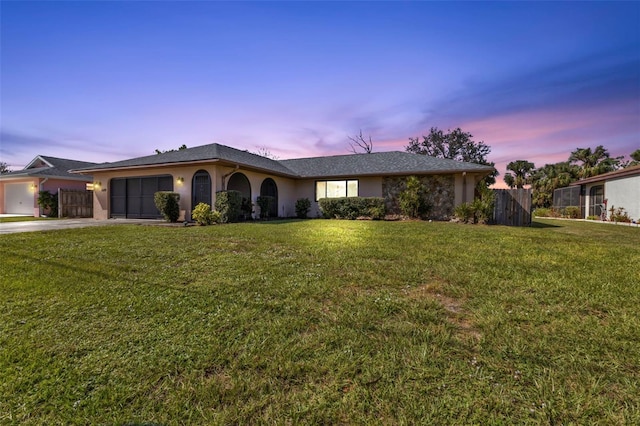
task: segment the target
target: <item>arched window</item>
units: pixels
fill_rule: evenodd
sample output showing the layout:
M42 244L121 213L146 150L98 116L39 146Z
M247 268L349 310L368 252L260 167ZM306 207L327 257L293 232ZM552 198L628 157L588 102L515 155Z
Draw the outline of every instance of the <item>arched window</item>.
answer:
M247 177L243 173L237 172L232 175L229 179L227 186L227 190L229 191L233 190L238 191L242 194L242 197L251 200L251 186L249 181Z
M265 178L261 185L260 192L260 196L263 197L267 196L273 198L273 201L270 206L269 213L269 217L278 217L278 191L277 186L274 180L270 178Z
M211 179L210 175L207 171L203 170L198 170L194 175L192 181L192 209L200 203L205 203L212 207L212 200Z

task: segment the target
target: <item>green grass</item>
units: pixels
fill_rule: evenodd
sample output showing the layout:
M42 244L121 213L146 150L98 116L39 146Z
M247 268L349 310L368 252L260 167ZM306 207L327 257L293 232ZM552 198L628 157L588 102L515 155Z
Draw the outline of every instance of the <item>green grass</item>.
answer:
M42 220L57 220L58 218L41 217L25 216L12 216L8 217L0 217L0 223L17 222L31 221Z
M117 424L140 423L173 424L371 424L639 424L640 412L640 228L540 219L530 228L487 227L444 223L311 220L180 228L124 225L1 236L0 242L0 424Z

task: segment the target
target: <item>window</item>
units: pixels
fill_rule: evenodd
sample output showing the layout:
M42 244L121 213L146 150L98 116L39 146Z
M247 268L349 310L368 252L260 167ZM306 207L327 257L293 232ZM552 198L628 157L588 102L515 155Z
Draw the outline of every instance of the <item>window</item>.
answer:
M316 181L316 201L322 198L356 197L358 196L358 180L335 180L333 181Z

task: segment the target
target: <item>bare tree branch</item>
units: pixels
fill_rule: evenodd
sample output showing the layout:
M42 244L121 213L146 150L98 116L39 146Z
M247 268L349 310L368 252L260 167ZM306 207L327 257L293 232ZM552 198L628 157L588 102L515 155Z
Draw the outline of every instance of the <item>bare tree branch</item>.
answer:
M350 150L355 154L359 153L359 150L361 150L365 153L373 153L373 145L372 140L370 134L368 141L363 137L362 130L360 130L359 134L355 137L347 136L351 142L349 142Z

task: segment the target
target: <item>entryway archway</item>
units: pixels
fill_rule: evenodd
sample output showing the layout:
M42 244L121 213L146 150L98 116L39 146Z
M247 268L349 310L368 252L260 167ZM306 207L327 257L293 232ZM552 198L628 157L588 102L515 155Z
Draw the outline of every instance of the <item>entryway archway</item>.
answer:
M261 197L268 196L273 198L273 201L270 206L269 211L269 217L278 217L278 191L277 186L275 182L272 178L265 178L261 185L260 192Z
M212 207L212 201L211 178L209 173L205 170L198 170L194 175L192 179L192 209L196 207L200 203L205 203Z

